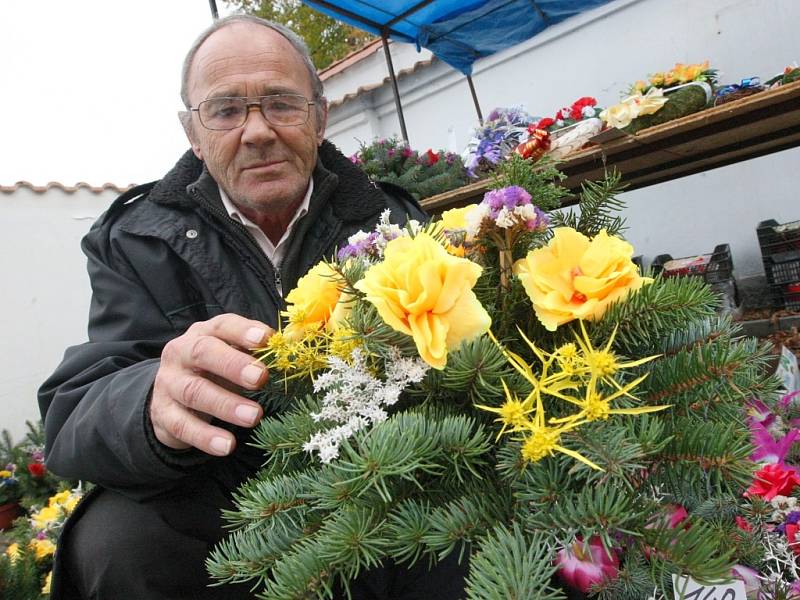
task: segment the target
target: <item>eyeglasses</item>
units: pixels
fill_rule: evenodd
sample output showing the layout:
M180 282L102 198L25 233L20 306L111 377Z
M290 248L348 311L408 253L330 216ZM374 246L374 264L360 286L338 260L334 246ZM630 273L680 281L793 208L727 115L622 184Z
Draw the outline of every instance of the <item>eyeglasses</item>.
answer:
M189 110L197 112L201 123L206 128L212 130L233 130L245 124L250 107L258 106L265 119L272 125L281 127L290 126L300 126L307 122L309 115L309 107L316 103L308 101L303 95L287 94L247 97L221 97L213 98L200 102L197 107Z

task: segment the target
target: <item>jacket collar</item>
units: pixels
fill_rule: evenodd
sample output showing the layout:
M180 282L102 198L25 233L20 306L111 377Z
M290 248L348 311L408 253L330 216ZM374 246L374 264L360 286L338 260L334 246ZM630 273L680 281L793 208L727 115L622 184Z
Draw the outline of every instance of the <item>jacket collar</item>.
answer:
M387 207L384 194L369 180L366 174L339 151L333 144L326 140L319 148L317 163L313 173L315 189L312 198L312 203L328 201L337 217L345 222L360 222L376 215ZM168 173L153 188L149 195L149 200L164 205L193 205L196 201L186 192L189 186L198 186L205 192L206 196L220 202L217 185L206 169L204 163L197 158L192 151L188 150Z

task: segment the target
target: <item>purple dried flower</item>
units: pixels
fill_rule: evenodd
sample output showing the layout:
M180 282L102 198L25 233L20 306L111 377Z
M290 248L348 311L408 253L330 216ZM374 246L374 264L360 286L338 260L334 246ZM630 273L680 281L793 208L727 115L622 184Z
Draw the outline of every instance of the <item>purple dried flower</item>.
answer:
M797 524L800 520L800 511L791 511L787 516L785 520L786 525L787 524Z
M531 203L531 196L525 189L519 186L511 186L489 191L484 196L482 203L488 205L490 209L490 214L493 219L497 218L500 211L504 208L511 211L518 206L527 205Z

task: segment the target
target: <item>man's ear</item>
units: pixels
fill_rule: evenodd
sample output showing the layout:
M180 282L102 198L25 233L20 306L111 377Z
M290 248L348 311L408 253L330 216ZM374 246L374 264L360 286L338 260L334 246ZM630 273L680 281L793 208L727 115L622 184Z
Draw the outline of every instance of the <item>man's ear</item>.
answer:
M317 119L318 121L316 134L318 145L321 145L324 140L324 136L327 124L328 114L328 105L326 97L320 97L317 101L317 105L319 109L316 113Z
M202 152L194 134L193 124L190 111L178 111L178 118L191 145L192 150L199 160L203 161Z

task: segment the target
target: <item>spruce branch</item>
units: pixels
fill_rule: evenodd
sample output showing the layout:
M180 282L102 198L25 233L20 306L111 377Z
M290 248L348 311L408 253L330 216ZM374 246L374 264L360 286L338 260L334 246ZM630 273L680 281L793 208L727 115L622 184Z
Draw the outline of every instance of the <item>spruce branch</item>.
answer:
M689 323L712 316L718 301L716 296L708 285L695 278L659 278L651 284L643 286L639 291L628 295L625 300L611 305L603 317L591 330L592 338L609 339L615 327L617 331L613 348L621 354L634 355L647 354L663 339L669 336L677 329L682 329Z
M625 207L625 203L616 196L625 190L626 185L621 184L621 173L615 170L606 173L604 179L595 182L589 181L582 183L578 211L571 210L567 213L562 211L553 214L552 227L570 227L591 238L599 234L601 230L605 229L609 235L619 235L626 228L624 219L616 213L620 213Z
M551 587L551 579L555 569L550 560L551 547L552 543L544 533L524 535L519 525L515 523L511 530L504 526L495 527L490 534L482 540L478 550L471 559L470 570L466 583L467 599L472 600L556 600L566 598L562 592Z
M719 538L708 524L701 520L693 519L681 527L671 528L653 528L643 530L639 550L643 555L645 551L650 555L651 573L655 581L667 581L670 574L685 574L701 581L710 581L724 579L728 576L733 565L732 557L734 549L721 547Z
M567 491L545 511L541 510L522 515L527 529L533 531L548 531L556 528L566 532L580 535L584 540L596 535L600 536L609 548L612 544L608 534L618 532L636 535L641 525L652 512L652 506L641 498L631 494L623 487L603 486L587 486L577 491Z

